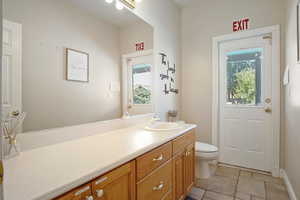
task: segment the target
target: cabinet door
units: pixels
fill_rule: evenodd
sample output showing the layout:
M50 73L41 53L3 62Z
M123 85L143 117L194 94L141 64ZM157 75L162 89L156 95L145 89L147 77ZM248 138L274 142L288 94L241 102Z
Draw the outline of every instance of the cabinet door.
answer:
M195 174L195 157L194 144L191 145L186 148L186 150L184 156L184 183L185 193L188 194L191 190L194 184Z
M173 192L174 200L183 200L185 197L184 178L184 153L186 152L182 151L173 158Z
M116 169L109 173L105 175L100 177L94 181L92 183L92 190L94 198L94 200L135 200L135 161L132 162L127 164L117 169Z

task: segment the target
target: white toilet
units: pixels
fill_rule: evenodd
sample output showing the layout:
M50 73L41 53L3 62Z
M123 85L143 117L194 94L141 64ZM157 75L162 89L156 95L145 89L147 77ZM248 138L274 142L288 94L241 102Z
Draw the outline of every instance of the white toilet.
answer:
M196 158L196 170L195 174L197 178L201 178L205 179L210 177L212 173L209 165L212 161L217 160L219 154L218 149L217 147L209 144L198 142L196 142L195 147L196 154L195 152Z

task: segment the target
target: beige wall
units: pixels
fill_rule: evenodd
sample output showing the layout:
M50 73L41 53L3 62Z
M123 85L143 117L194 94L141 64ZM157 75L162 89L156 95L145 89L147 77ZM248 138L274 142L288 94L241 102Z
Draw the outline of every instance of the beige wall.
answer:
M288 176L290 180L298 199L300 198L300 171L299 173L300 165L299 153L300 149L300 84L300 64L297 64L297 36L296 7L298 0L288 0L287 12L286 19L286 43L285 47L286 63L290 69L290 83L285 89L285 151L285 169Z
M138 22L126 27L122 27L120 30L120 50L122 55L131 53L136 52L136 49L135 44L142 42L144 42L145 46L145 50L153 49L153 27L145 23L142 23Z
M212 87L212 37L232 33L232 21L246 17L250 17L250 29L278 24L282 25L284 20L284 1L280 0L251 0L247 1L229 0L224 1L214 0L204 1L206 0L200 0L193 3L182 11L182 18L181 22L182 26L182 101L182 119L198 125L197 135L200 140L204 142L211 142L211 131Z
M60 1L46 0L42 1L36 0L18 1L20 0L6 0L4 3L4 18L23 24L23 79L22 83L23 89L22 99L23 103L23 110L28 113L24 126L24 130L26 131L65 126L121 117L121 103L120 94L112 94L109 89L110 82L120 82L120 60L119 31L118 27L107 24L92 16L86 12L70 5L66 0ZM83 51L89 53L90 57L90 82L86 83L74 82L65 80L65 48L67 47Z

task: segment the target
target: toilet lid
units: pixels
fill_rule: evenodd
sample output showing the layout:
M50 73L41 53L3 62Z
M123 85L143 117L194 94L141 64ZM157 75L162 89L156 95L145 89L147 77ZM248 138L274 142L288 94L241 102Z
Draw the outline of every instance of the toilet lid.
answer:
M217 152L218 150L219 149L215 146L209 144L198 142L196 142L195 149L196 151L201 152Z

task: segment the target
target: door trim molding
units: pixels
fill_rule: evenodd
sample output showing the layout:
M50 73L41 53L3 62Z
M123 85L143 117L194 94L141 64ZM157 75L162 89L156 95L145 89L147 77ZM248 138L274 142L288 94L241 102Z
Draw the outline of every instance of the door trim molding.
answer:
M126 117L126 112L128 112L128 85L123 83L126 80L128 80L127 67L128 67L127 62L128 59L142 56L153 55L153 49L148 49L150 50L139 51L127 54L123 54L122 57L122 113L123 117ZM155 97L153 94L152 101L152 106L154 105L154 101ZM153 65L153 70L152 74L154 74L154 67ZM154 61L153 62L154 64Z
M272 34L272 77L275 77L272 80L272 98L273 102L272 105L273 109L272 120L272 152L272 169L271 171L273 176L278 177L280 174L280 115L280 90L281 86L280 77L280 27L281 26L277 25L272 26L250 30L241 32L224 35L216 37L213 37L212 44L212 84L213 88L212 107L212 144L219 147L219 45L223 42L239 39L243 39L256 36L268 34Z

